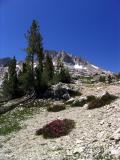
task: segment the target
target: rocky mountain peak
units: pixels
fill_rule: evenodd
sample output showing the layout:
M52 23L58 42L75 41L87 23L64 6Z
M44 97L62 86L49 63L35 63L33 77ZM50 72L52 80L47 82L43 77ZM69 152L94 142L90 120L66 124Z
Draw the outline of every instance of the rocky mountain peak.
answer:
M76 56L73 55L63 50L59 51L47 50L44 51L46 55L47 52L52 58L55 65L58 58L59 58L70 71L72 74L73 75L75 76L78 75L76 76L81 75L91 75L100 74L104 72L106 74L111 73L109 72L104 70L92 64L80 57Z

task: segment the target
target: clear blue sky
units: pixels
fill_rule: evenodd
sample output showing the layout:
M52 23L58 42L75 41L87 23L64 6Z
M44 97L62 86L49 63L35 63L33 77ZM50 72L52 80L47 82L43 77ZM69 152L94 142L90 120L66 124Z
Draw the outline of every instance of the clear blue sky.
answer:
M26 47L26 42L24 36L32 21L32 19L36 19L39 23L40 26L40 30L44 40L43 39L44 49L60 50L64 50L69 52L75 55L78 55L84 58L94 64L111 71L118 72L120 71L120 0L0 0L0 57L12 56L16 56L18 60L24 59L25 55L22 49Z

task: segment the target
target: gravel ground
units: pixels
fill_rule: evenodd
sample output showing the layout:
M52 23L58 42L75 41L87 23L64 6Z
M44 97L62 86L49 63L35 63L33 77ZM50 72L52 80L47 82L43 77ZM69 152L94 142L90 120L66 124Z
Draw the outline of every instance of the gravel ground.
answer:
M99 108L92 110L87 110L86 105L83 107L71 107L59 112L54 113L52 112L47 112L44 108L40 113L33 115L33 117L23 122L23 127L20 131L16 133L12 133L9 140L5 139L9 137L0 137L0 160L95 160L100 159L104 156L110 155L110 154L118 160L120 155L120 141L116 141L111 138L115 131L120 128L120 98L109 105ZM36 130L40 128L47 123L53 120L58 119L63 119L66 118L75 120L76 125L75 129L72 130L69 135L58 138L52 139L45 139L41 136L36 136L35 134ZM86 95L92 94L95 95L99 95L103 94L103 92L107 91L115 95L120 96L120 85L111 85L107 86L103 86L83 87L82 92Z

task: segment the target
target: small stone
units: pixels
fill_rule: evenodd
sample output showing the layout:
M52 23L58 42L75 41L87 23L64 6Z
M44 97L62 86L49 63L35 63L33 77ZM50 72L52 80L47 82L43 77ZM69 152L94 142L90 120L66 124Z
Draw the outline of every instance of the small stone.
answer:
M104 124L104 120L103 119L100 123L100 125L103 125Z
M4 147L2 146L4 145L0 144L0 148Z
M75 148L73 152L74 154L83 152L84 148L85 147L78 147L76 148Z
M76 144L80 144L84 141L78 139L76 140Z
M72 150L67 150L66 153L67 156L72 156L73 152L72 154Z
M111 123L108 123L108 127L111 127Z
M110 136L110 140L115 140L116 144L119 140L120 142L120 128L118 128L113 134L111 138Z
M89 115L87 116L90 118L93 116Z
M98 139L101 139L103 137L104 133L104 131L100 132L97 134Z
M99 141L97 139L93 139L92 142L93 143Z

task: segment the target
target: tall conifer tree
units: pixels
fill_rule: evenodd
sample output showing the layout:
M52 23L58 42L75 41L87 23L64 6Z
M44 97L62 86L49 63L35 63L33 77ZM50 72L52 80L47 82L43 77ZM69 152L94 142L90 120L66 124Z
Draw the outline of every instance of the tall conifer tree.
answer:
M3 84L3 90L4 96L6 96L11 99L14 98L20 97L19 96L19 90L18 81L16 69L16 61L15 56L12 60L11 58L11 61L9 65L8 72L9 73L5 75L5 78Z
M47 77L48 81L51 81L53 79L54 73L54 68L53 64L52 59L48 53L47 52L46 57L44 69L44 71Z

